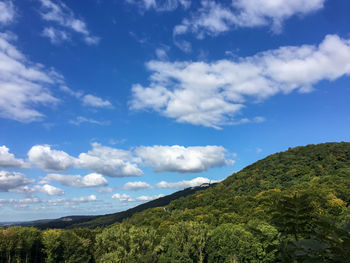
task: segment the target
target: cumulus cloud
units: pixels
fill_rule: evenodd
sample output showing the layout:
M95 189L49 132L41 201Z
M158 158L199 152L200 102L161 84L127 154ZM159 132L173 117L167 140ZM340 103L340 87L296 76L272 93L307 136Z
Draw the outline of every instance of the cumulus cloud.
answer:
M292 1L286 0L271 1L261 0L233 0L229 6L212 0L202 0L200 8L189 18L184 19L181 24L176 26L173 32L175 36L191 32L196 34L198 38L202 38L207 34L213 36L239 27L244 28L271 26L272 30L276 33L280 32L284 21L295 15L305 15L314 12L323 8L325 0L296 0Z
M15 16L15 10L12 1L0 1L0 24L4 24L5 25L13 21Z
M90 94L88 94L84 96L83 95L82 100L83 104L87 106L99 108L108 108L112 107L112 105L108 100L104 100L100 98Z
M13 154L9 152L9 148L8 148L4 145L2 146L0 146L0 167L5 168L23 168L27 167L26 163L21 159L17 159Z
M63 171L68 170L75 162L75 158L62 151L54 150L53 151L49 145L35 145L29 150L28 155L29 162L34 165L41 169L48 171Z
M231 160L226 159L227 150L221 146L201 146L187 147L175 145L173 146L154 146L146 147L142 146L135 149L136 154L141 158L146 165L153 167L155 172L167 172L190 173L194 173L206 171L213 167L217 167L235 163Z
M287 94L295 90L302 92L311 92L314 84L322 80L327 80L331 81L350 73L350 41L335 35L327 35L319 45L288 46L262 52L250 57L244 57L233 60L224 59L209 63L201 62L175 62L151 61L147 64L147 68L152 71L149 86L144 87L136 83L132 88L132 99L129 107L134 110L151 109L167 117L173 118L178 122L207 126L219 129L222 125L235 124L237 114L244 108L247 101L256 102L262 101L278 93ZM262 116L254 121L263 121Z
M128 182L121 188L124 190L129 190L134 191L138 190L147 189L151 188L151 187L148 183L139 181L135 182Z
M34 191L37 192L43 193L51 196L56 195L64 195L64 190L51 185L46 184L44 185L38 185L33 188Z
M40 183L45 183L54 181L59 182L63 185L73 187L85 188L86 187L93 187L104 186L108 185L108 181L100 174L92 173L82 177L81 175L71 175L53 174L49 174L42 179Z
M162 197L165 195L161 194L152 196L145 196L147 195L140 196L135 198L127 194L121 194L117 193L112 195L112 198L115 199L119 200L121 202L134 202L149 201L157 199Z
M103 175L111 177L116 177L139 176L144 173L137 167L136 163L132 163L133 157L131 152L127 151L104 146L98 143L93 143L92 146L94 148L86 153L81 153L78 160L77 165L78 167L90 170Z
M158 12L170 11L174 10L180 6L186 9L190 7L192 1L188 0L126 0L126 2L130 4L134 4L138 5L141 10L148 10L152 9Z
M41 120L44 116L44 114L35 109L39 106L55 105L60 101L52 95L49 89L50 86L55 86L60 83L61 79L58 79L58 74L52 70L45 70L43 66L30 61L9 41L13 41L15 37L10 34L0 33L0 117L14 120L22 122L29 122Z
M28 185L34 183L34 180L29 178L23 174L21 173L16 172L0 171L0 192L8 192L11 190Z
M24 195L32 197L34 193L41 193L52 196L53 195L64 195L64 190L51 185L46 184L44 185L36 185L33 187L31 187L27 185L18 187L13 189L10 189L9 192L20 194L24 194Z
M78 203L82 202L84 203L87 202L93 202L98 200L96 196L94 195L90 195L90 196L75 198L69 199L73 202L80 202Z
M53 173L47 174L40 182L40 184L46 184L53 181L59 182L63 185L77 187L90 187L105 186L109 184L104 176L113 177L126 177L139 176L143 174L142 170L137 166L142 165L152 167L155 172L166 172L193 173L206 171L214 167L234 164L234 161L230 159L228 151L223 146L195 146L187 147L175 145L171 146L143 146L135 147L131 150L125 150L104 146L98 143L92 143L92 149L86 153L82 153L76 158L63 151L53 149L48 145L33 145L27 154L28 158L28 163L14 157L6 146L0 146L0 166L6 167L25 168L31 166L46 171L65 171L71 168L86 169L94 172L84 176L78 175L68 175ZM144 182L138 181L126 183L121 189L129 190L133 190L150 188L150 185Z
M113 199L117 199L122 202L132 202L136 201L136 199L132 197L131 196L126 194L122 194L116 193L117 194L113 194L112 197Z
M54 23L62 28L62 30L51 27L47 27L46 34L42 35L49 37L50 41L54 40L57 44L57 41L69 40L68 33L63 30L68 30L74 32L82 36L86 44L93 45L98 44L99 38L92 35L88 29L86 24L83 20L76 17L72 10L59 0L55 2L48 0L40 0L41 4L40 14L44 20Z
M155 187L157 188L176 189L184 189L190 187L194 187L199 186L206 183L213 183L217 182L217 181L202 177L198 177L191 180L184 180L177 182L170 182L162 181L156 184Z

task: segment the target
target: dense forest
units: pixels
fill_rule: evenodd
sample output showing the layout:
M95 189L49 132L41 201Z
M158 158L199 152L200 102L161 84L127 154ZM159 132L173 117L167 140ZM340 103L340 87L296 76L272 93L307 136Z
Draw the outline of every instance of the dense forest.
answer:
M274 262L350 262L350 143L341 142L297 147L281 153L274 154L247 167L214 186L177 199L164 206L147 209L131 215L122 221L103 228L88 224L90 228L56 229L39 230L33 227L11 227L0 229L0 262L45 262L50 263L67 262L98 262L102 263L133 262ZM98 223L102 225L108 225L103 222Z

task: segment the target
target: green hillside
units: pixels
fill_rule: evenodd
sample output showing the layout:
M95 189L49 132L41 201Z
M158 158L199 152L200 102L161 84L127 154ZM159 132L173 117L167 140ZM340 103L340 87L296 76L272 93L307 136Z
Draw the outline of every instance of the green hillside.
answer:
M188 188L160 198L156 199L129 209L125 211L104 215L85 222L73 224L66 228L71 228L84 227L91 228L102 227L114 224L114 223L121 222L125 219L130 217L136 213L144 211L144 210L156 207L162 207L168 205L172 201L195 193L202 188L197 187L193 188ZM207 188L209 187L204 187Z
M124 212L100 217L80 224L70 225L73 229L47 229L41 232L35 228L10 227L6 229L0 229L0 262L10 263L17 262L35 262L140 263L218 263L259 262L263 263L332 262L337 263L350 262L350 143L328 143L298 147L274 154L247 167L217 184L203 190L187 189ZM109 226L90 229L95 226Z
M204 222L213 225L218 225L224 223L248 222L249 220L259 218L267 220L271 219L271 213L268 212L281 197L287 195L292 195L297 192L303 194L307 194L312 201L313 207L318 214L336 218L345 217L350 214L348 206L350 199L350 143L327 143L293 148L283 152L271 155L255 163L232 175L212 188L197 192L196 194L175 200L168 205L166 214L162 209L155 208L133 215L127 222L137 225L151 225L156 228L183 220L191 220Z

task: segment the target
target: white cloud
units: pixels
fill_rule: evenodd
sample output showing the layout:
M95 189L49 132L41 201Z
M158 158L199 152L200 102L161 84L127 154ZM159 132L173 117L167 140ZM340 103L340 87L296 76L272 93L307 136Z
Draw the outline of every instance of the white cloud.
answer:
M54 181L59 182L63 185L67 186L83 188L88 187L93 187L104 186L108 185L108 181L100 174L92 173L83 177L80 175L71 175L53 174L49 174L43 178L41 182L39 183L45 183Z
M88 123L100 125L108 125L111 123L108 121L98 121L93 119L80 116L75 117L77 118L68 122L70 123L77 126L81 125L83 123Z
M69 206L70 205L78 203L82 203L93 202L98 201L98 198L94 195L89 195L91 196L86 196L74 198L56 198L47 200L47 204L48 202L51 206L52 205L64 204Z
M38 185L33 188L34 191L46 194L51 196L54 195L64 195L64 190L51 185L46 184L41 186L39 185Z
M34 183L34 180L29 178L23 174L21 173L16 172L0 171L0 192L8 192L8 191Z
M86 94L88 95L83 96L82 101L84 105L92 107L101 108L111 108L112 106L112 105L108 100L104 100L100 98L90 94Z
M130 4L134 4L138 5L140 9L144 10L148 10L152 9L158 12L171 11L175 10L179 6L180 6L186 9L190 7L192 1L188 0L126 0L126 2Z
M53 1L49 0L40 0L42 6L40 12L41 15L44 20L56 23L58 25L62 28L67 29L73 32L80 34L83 38L85 42L90 45L98 44L99 38L95 36L91 35L91 34L87 28L86 23L81 19L76 18L72 10L59 0L54 3ZM62 34L68 35L68 33L62 30L55 29L56 36L57 38L57 32L61 32L60 40L66 40L70 38L62 39ZM52 42L50 34L46 34L50 39Z
M222 59L211 63L199 62L174 62L150 61L146 67L153 72L150 78L150 84L147 88L137 84L132 87L132 99L129 107L134 110L151 109L167 117L176 119L177 122L188 123L210 127L219 128L223 125L234 124L237 114L244 108L247 101L256 102L266 99L278 93L287 94L295 90L302 92L310 92L313 85L322 80L334 80L342 76L350 74L350 41L343 39L336 35L327 35L319 45L288 46L259 53L251 57L244 57L233 60ZM255 122L263 121L260 116Z
M4 145L2 146L0 146L0 167L5 168L23 168L27 167L26 163L21 159L17 159L13 154L9 152L9 148L8 148Z
M11 205L15 207L16 208L24 208L35 205L40 204L47 204L50 206L62 205L69 206L76 205L80 203L86 203L99 201L99 199L94 195L89 195L91 196L86 196L74 198L54 198L46 200L47 199L43 199L36 197L31 197L20 199L6 198L8 199L0 199L0 205Z
M138 181L136 182L128 182L121 188L124 190L128 190L135 191L144 189L148 189L152 187L148 184L149 183Z
M177 182L170 182L162 181L156 184L155 187L157 188L176 189L184 189L190 187L194 187L199 186L205 183L213 183L217 182L217 181L202 177L198 177L191 180L184 180Z
M91 173L83 177L82 182L82 184L86 187L104 186L108 185L108 181L100 174L95 173Z
M27 186L29 185L22 186L12 189L9 190L9 192L20 194L23 194L29 197L33 197L33 193L42 193L51 196L56 195L60 196L65 194L64 190L60 188L47 184L43 185L36 185L32 187Z
M9 34L0 33L0 117L16 120L22 122L28 122L37 121L43 118L44 114L36 110L36 107L44 105L55 105L60 101L52 95L47 87L59 84L60 80L57 79L58 74L52 70L50 71L44 69L42 65L36 64L28 60L15 46L10 43L15 37Z
M64 41L66 41L70 40L70 37L68 33L64 31L51 27L45 27L42 33L42 35L50 39L50 42L54 44L58 44Z
M94 148L86 153L80 153L77 165L78 167L86 169L111 177L116 177L139 176L143 174L143 173L137 166L136 164L132 163L133 159L131 152L127 151L104 146L98 143L93 143L92 146Z
M7 24L13 21L15 16L15 10L12 1L8 0L10 1L0 1L0 24Z
M157 195L149 196L143 195L136 198L136 201L151 201L165 196L164 194L161 194Z
M184 19L181 24L175 27L173 32L175 36L191 32L197 34L197 38L203 38L206 34L214 36L238 27L252 27L271 26L272 30L277 33L281 31L283 22L294 15L305 15L314 12L323 8L325 0L295 0L291 1L287 0L275 0L271 1L261 0L233 0L231 5L227 5L211 0L201 0L201 7L194 13L190 19Z
M121 194L117 193L112 195L112 198L115 199L119 200L121 202L126 202L149 201L157 199L162 197L165 195L161 194L152 196L144 196L146 195L140 196L135 198L127 194Z
M156 146L146 147L142 146L135 149L135 153L141 158L146 165L153 167L155 172L168 172L189 173L193 173L206 171L213 167L217 167L226 165L233 164L233 160L227 160L225 155L227 151L223 146L203 146L186 147L175 145L173 146Z
M70 206L75 205L79 203L86 203L99 201L99 200L95 195L91 195L89 196L85 196L74 198L56 198L50 199L46 201L49 205L54 205L52 206L61 205Z
M69 169L75 162L75 158L70 156L66 153L62 151L54 150L53 151L49 145L35 145L29 150L28 155L29 162L35 165L39 168L48 171L64 171Z
M126 194L122 194L116 193L117 194L113 194L112 197L113 199L117 199L122 202L135 202L136 200L135 198L131 197L132 196Z
M229 159L227 150L221 146L197 146L187 147L175 145L173 146L143 146L135 147L131 150L125 150L104 146L98 143L92 143L92 149L86 153L82 153L76 158L63 151L53 149L48 145L33 145L27 154L28 158L28 164L20 159L16 159L13 154L9 153L9 149L5 146L0 147L0 165L8 167L25 168L32 166L45 171L65 171L71 168L86 169L94 172L85 176L77 175L69 175L50 173L41 180L40 184L46 184L53 181L57 181L66 186L83 187L89 187L104 186L108 185L108 181L102 176L117 177L126 177L139 176L143 174L142 170L137 165L143 165L152 167L157 172L168 171L166 172L194 173L209 170L210 168L233 164L235 162ZM146 188L150 188L150 185L144 182L139 181L137 182L128 182L121 189L132 190Z
M75 91L71 89L64 85L60 85L60 90L73 97L80 100L84 106L99 108L113 108L113 105L107 100L103 100L102 98L89 94L85 95L83 91ZM79 116L76 121L71 121L75 123L72 124L74 124L78 123L79 124L82 122L88 122L98 124L102 124L102 122L98 122L94 120ZM103 122L107 124L109 123L105 122Z
M71 201L74 202L93 202L98 200L96 196L95 195L91 195L89 196L76 198L72 198Z

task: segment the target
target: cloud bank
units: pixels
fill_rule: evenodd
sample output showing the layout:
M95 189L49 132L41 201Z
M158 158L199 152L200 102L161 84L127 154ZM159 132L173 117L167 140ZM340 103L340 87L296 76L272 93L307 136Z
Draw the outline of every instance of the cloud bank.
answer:
M194 173L206 171L211 168L233 164L233 160L226 160L226 154L227 150L223 147L219 146L204 146L186 147L176 145L172 146L165 146L137 147L134 152L140 157L147 166L153 167L155 172L167 172L190 173Z
M248 102L259 102L279 93L287 94L293 91L306 92L312 91L314 85L318 82L324 80L332 81L350 73L350 41L335 35L327 35L319 45L288 46L262 52L250 57L243 57L232 60L223 59L209 63L188 61L178 62L150 61L146 66L152 72L149 85L145 87L139 84L132 85L132 98L129 109L136 110L150 109L166 117L174 119L178 122L204 126L219 129L223 126L237 123L237 116Z

